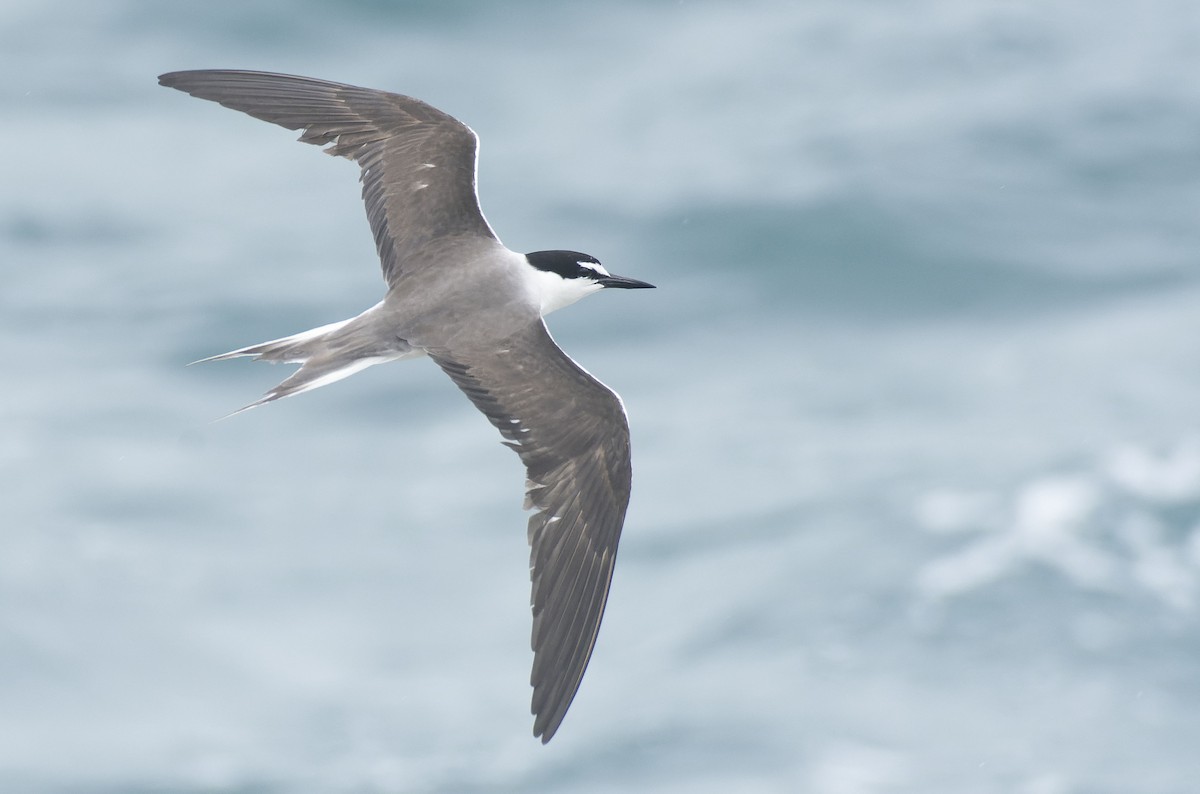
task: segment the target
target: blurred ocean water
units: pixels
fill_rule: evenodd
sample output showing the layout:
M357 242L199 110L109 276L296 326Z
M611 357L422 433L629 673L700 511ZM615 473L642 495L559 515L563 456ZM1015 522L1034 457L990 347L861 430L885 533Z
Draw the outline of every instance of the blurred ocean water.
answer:
M1194 792L1200 770L1200 290L1200 9L1190 2L1035 2L474 4L462 2L34 3L0 7L4 147L0 152L0 595L0 792L810 792L814 794ZM509 247L582 249L658 291L596 297L550 319L558 342L626 400L634 433L635 488L609 607L592 667L558 737L546 748L530 737L527 561L519 463L437 369L422 361L379 367L323 390L215 423L280 380L286 370L241 362L183 368L190 360L351 316L379 300L381 284L352 166L295 143L288 132L156 86L158 72L210 66L294 72L414 94L458 116L481 134L480 191L488 218Z

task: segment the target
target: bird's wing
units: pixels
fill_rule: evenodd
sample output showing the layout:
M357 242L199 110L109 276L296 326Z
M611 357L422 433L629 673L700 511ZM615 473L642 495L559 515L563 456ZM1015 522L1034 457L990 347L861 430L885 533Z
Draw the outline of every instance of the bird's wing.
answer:
M532 670L534 733L545 743L554 735L576 693L593 650L606 601L631 486L629 431L624 408L618 396L576 364L555 344L540 319L504 340L470 349L431 351L432 357L494 425L527 467L526 508L536 508L527 525L531 559L534 664Z
M303 77L250 71L202 70L165 73L159 77L159 83L293 130L303 130L300 141L327 146L326 153L347 157L362 166L363 197L387 284L393 287L406 267L416 267L421 249L431 241L450 236L466 235L496 238L480 211L475 185L477 137L469 127L424 102L402 95Z

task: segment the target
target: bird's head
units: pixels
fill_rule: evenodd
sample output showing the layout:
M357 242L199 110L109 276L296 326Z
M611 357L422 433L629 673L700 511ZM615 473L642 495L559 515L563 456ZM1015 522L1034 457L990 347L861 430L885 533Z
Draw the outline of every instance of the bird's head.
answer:
M543 315L576 302L587 295L605 288L638 289L655 287L651 284L638 280L610 274L596 258L580 252L564 250L548 250L528 253L526 259L534 271L532 280L539 295Z

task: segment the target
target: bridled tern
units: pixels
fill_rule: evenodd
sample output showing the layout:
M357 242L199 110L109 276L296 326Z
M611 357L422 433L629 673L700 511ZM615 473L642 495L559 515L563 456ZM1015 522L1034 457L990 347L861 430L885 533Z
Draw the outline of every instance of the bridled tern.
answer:
M593 256L571 251L512 252L500 242L480 211L476 189L477 136L470 128L428 104L402 95L303 77L247 71L205 70L161 74L159 83L301 133L300 140L360 164L362 193L387 287L383 301L354 318L209 358L204 361L242 357L301 364L298 370L246 409L329 384L378 363L429 355L500 432L504 443L518 453L527 470L525 509L536 509L527 526L531 553L534 735L547 743L556 732L577 691L590 658L604 610L631 485L629 427L621 399L567 356L552 340L542 317L604 288L651 288L651 284L610 274Z

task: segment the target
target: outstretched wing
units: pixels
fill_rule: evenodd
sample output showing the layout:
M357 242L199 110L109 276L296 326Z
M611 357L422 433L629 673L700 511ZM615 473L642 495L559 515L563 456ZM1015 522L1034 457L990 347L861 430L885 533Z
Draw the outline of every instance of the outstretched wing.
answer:
M300 141L327 146L325 152L355 160L362 168L363 197L387 284L393 287L408 263L418 261L421 249L432 240L454 235L495 236L480 211L476 190L477 137L470 128L433 107L412 97L304 77L251 71L201 70L166 73L159 77L159 83L293 130L303 130Z
M593 649L606 602L621 531L630 495L631 471L628 422L619 397L576 364L554 342L539 319L520 332L486 347L431 352L432 357L500 431L507 444L519 454L527 469L527 508L536 508L528 523L531 560L534 665L532 671L534 732L545 744L554 735L577 691Z

